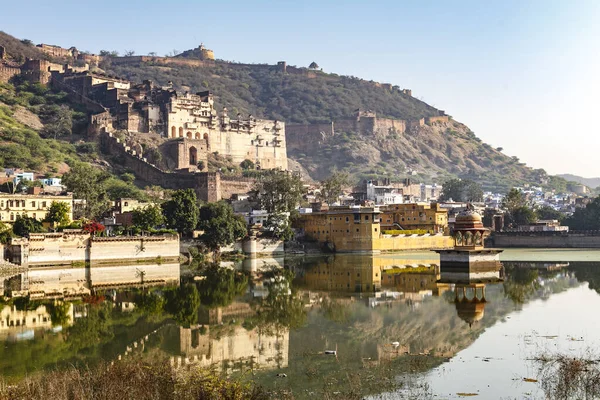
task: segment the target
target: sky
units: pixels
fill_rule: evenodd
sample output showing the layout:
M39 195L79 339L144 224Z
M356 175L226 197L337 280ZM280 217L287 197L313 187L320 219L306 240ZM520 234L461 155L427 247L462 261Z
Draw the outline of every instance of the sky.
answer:
M413 95L440 109L467 125L484 141L535 168L543 168L552 174L571 173L587 177L600 176L600 120L595 120L600 108L600 1L590 0L416 1L278 1L218 1L208 2L173 0L165 1L139 0L90 2L30 0L1 7L2 19L0 29L19 38L98 53L102 49L120 51L133 50L138 54L156 53L160 55L195 48L202 42L220 59L249 63L275 63L283 59L290 65L307 66L314 60L325 71L393 84L412 90Z

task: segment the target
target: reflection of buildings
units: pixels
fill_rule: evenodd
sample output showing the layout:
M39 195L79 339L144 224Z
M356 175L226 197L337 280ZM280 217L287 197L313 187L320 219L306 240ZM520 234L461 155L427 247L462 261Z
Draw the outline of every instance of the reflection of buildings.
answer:
M13 276L3 281L4 294L10 297L16 297L27 296L38 299L58 298L62 299L79 298L89 294L94 290L101 289L146 286L173 284L178 284L180 277L180 263L163 263L161 264L142 264L109 266L46 268L30 268L24 272Z
M32 310L18 310L16 306L4 306L0 312L0 340L17 340L30 339L34 338L36 330L46 330L52 328L52 322L50 313L45 305L41 305ZM74 305L69 302L66 314L67 324L73 323L74 318Z
M186 328L179 327L179 349L181 353L189 362L202 367L214 366L230 374L233 370L254 369L267 369L284 368L288 366L289 343L289 330L274 334L261 334L258 329L247 330L239 325L213 328L207 327ZM215 329L225 331L213 333Z
M184 358L185 362L204 367L214 366L230 374L233 370L254 369L265 369L284 368L288 366L289 343L289 329L276 330L266 333L262 333L256 328L247 330L243 326L228 324L233 320L251 317L256 313L247 302L235 302L227 307L207 308L201 307L199 311L199 325L190 328L178 327L175 340L177 344L175 351ZM177 358L177 362L183 361Z
M374 262L374 258L370 257L335 257L326 261L320 262L305 270L299 280L311 290L349 292L373 292L381 288L381 267Z

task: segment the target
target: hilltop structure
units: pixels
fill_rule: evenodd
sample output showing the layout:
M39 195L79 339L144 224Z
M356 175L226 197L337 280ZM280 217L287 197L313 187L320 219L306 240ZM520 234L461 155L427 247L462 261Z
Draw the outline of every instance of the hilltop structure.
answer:
M233 119L229 117L227 107L218 113L215 107L213 93L209 91L199 92L195 94L178 92L170 85L158 87L148 80L140 84L133 84L125 79L89 72L68 71L53 74L53 83L59 88L76 94L81 102L87 105L92 116L88 132L92 135L120 130L143 133L156 133L169 140L165 147L166 151L176 160L175 170L185 170L196 171L202 161L206 166L208 153L216 153L230 158L235 163L240 163L247 159L253 161L257 168L268 169L287 169L287 156L285 140L285 123L274 120L259 120L250 115L245 117L239 114Z

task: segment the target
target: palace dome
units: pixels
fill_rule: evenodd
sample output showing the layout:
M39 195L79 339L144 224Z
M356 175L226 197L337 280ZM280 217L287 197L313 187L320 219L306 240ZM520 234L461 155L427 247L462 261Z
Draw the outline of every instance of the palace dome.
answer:
M456 217L455 222L455 229L483 228L483 224L481 215L475 211L467 210L468 211L463 211L459 213Z

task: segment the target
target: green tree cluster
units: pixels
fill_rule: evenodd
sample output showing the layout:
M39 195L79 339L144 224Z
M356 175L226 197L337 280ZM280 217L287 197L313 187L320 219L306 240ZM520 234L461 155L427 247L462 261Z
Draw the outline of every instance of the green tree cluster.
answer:
M467 179L463 180L459 179L450 179L443 184L440 199L442 201L447 201L451 199L457 202L479 202L483 201L483 191L481 185L471 180Z
M320 191L320 198L329 205L338 201L339 197L343 192L342 189L350 184L350 178L348 173L344 172L335 172L326 179L320 182L321 184Z
M143 230L148 231L152 230L163 225L165 221L162 208L157 205L150 205L144 208L138 208L132 211L132 223L137 227Z
M247 225L243 217L235 214L231 206L223 201L213 203L209 203L201 207L199 211L199 220L197 228L205 232L200 236L200 240L213 252L218 253L220 247L231 244L247 235Z
M570 230L600 230L600 196L598 196L584 208L577 208L573 214L564 221Z
M253 189L254 199L260 207L270 213L282 213L294 211L299 204L303 194L303 184L299 175L279 170L271 170L264 173L257 181Z
M70 219L69 214L71 210L70 206L66 203L53 201L49 206L45 220L47 222L53 223L59 226L67 225L71 222Z
M195 192L192 189L176 190L171 196L171 199L162 204L162 210L167 227L177 230L181 235L191 235L192 231L197 227L198 223L199 212L198 203Z
M534 210L528 204L527 198L525 194L516 188L512 188L503 199L502 204L502 208L506 211L505 218L505 227L513 228L519 225L531 224L537 220L537 216Z

